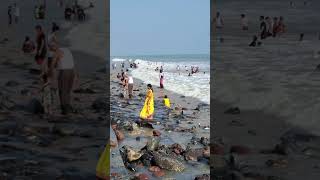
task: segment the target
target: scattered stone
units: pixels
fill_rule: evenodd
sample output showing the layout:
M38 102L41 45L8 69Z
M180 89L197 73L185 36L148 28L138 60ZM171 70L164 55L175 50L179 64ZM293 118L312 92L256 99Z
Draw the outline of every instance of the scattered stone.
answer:
M184 170L185 168L183 164L183 163L178 160L168 156L168 155L158 153L158 152L153 151L152 154L154 158L155 163L160 167L160 168L169 170L174 171L180 172Z
M117 95L121 98L124 98L125 97L123 93L119 93L119 95Z
M156 130L153 130L153 136L160 136L161 135L160 131Z
M181 146L180 144L174 143L176 144L172 144L171 147L173 150L173 152L177 154L178 155L182 154L184 151L184 150Z
M140 141L141 139L140 135L139 137L138 135L136 138L136 141Z
M147 175L143 173L136 175L134 179L135 180L149 180L149 179L148 175Z
M235 145L230 148L230 153L235 153L241 155L249 154L251 152L250 148L249 148L245 146L237 145Z
M248 130L248 134L250 134L254 136L258 135L257 134L255 130Z
M135 150L133 150L133 148L126 146L124 146L123 149L125 149L126 155L128 162L131 162L139 159L142 155L142 153Z
M234 107L230 108L223 113L228 114L236 115L234 114L240 114L240 109L237 107Z
M123 133L119 130L114 130L116 136L118 141L122 141L125 137Z
M34 98L30 100L26 107L26 110L31 113L36 114L42 114L44 113L44 109L41 103L38 99Z
M224 153L224 147L221 145L214 144L213 147L212 153L218 155L224 155L225 151Z
M153 172L157 172L161 170L158 166L151 166L150 168L149 166L149 171Z
M202 145L207 146L210 144L210 140L209 139L205 137L201 137L200 142Z
M166 174L165 173L164 171L160 169L160 171L157 171L153 172L153 175L156 177L162 177Z
M268 160L266 163L266 164L268 167L279 168L286 168L288 164L288 161L284 159L279 159L275 160Z
M73 91L74 93L89 94L94 94L97 93L93 90L89 88L84 88L86 89L80 88L78 89L77 89Z
M199 160L202 156L203 158L203 150L205 149L201 148L197 148L199 149L190 149L186 151L185 155L185 159L188 161L198 161L198 158ZM210 152L209 153L210 155Z
M106 98L98 98L93 102L91 107L95 110L97 111L95 112L105 112L107 108L107 102Z
M11 80L9 81L5 84L5 85L9 87L14 87L19 85L19 83L15 81Z
M210 175L206 174L202 174L204 175L200 175L196 176L194 180L210 180Z
M150 138L152 139L148 141L145 147L148 151L154 151L155 150L159 147L160 139L155 137L154 138Z

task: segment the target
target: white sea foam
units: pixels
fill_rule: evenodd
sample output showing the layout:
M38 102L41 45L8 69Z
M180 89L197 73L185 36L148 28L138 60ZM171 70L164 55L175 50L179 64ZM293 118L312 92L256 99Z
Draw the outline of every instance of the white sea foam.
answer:
M133 69L132 72L133 77L141 80L146 83L149 83L155 86L160 86L159 75L159 71L155 71L156 67L160 68L162 65L164 69L164 87L168 90L182 95L187 96L193 97L198 99L205 103L210 104L210 83L209 61L205 62L194 61L190 61L182 62L184 61L174 62L175 61L167 62L159 62L139 59L134 60L138 65L138 69ZM198 66L201 72L191 75L193 76L188 76L191 66ZM180 67L180 72L176 68L178 64ZM185 66L189 67L187 72Z

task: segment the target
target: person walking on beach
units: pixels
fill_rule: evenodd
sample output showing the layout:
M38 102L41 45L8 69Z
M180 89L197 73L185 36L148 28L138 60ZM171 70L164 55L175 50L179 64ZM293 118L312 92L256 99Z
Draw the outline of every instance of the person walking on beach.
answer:
M221 12L217 12L216 17L216 27L219 29L223 28L224 22L220 13Z
M128 90L129 98L131 99L133 96L133 84L134 84L132 75L130 73L128 76Z
M267 17L266 16L267 30L267 36L272 36L273 32L273 20L271 18Z
M260 16L260 37L261 39L265 39L267 34L267 27L264 16Z
M154 98L153 89L151 84L148 84L147 87L147 92L146 97L143 108L142 109L140 113L140 118L144 120L151 120L153 119L154 111Z
M248 19L245 14L241 14L241 26L242 30L248 30Z
M277 33L278 22L278 18L276 17L275 17L273 19L273 29L272 36L275 37L276 37Z
M45 69L43 64L44 64L43 62L45 59L47 51L46 46L46 38L41 26L39 25L37 25L35 29L36 29L36 45L37 43L36 51L35 60L38 65L40 65L41 71L43 73Z
M14 5L14 16L15 22L17 25L20 15L20 10L19 6L17 6L16 2Z
M61 109L61 113L65 115L72 111L71 100L71 94L75 78L74 60L71 51L67 48L59 48L55 43L52 47L52 48L54 52L54 57L53 66L57 65L58 73L58 86L60 102Z
M164 76L162 74L160 77L160 88L164 88Z
M12 23L12 7L10 6L8 6L8 13L7 11L8 15L8 24L11 25Z

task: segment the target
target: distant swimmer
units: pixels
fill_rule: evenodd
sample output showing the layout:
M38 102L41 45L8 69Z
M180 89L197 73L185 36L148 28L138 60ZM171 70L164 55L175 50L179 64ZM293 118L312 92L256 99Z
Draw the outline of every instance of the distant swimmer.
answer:
M191 76L191 73L189 73L188 76Z

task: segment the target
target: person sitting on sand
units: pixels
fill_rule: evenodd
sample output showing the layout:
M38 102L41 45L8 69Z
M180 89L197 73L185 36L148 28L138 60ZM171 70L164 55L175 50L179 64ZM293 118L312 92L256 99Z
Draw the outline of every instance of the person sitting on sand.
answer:
M44 108L44 111L46 115L51 115L52 113L53 96L51 90L51 85L50 87L51 81L50 83L50 78L47 73L46 73L42 75L42 81L43 85L41 89L42 99L42 104Z
M242 30L248 30L248 19L245 14L241 14L241 26Z
M22 49L24 53L32 53L35 49L35 45L33 41L32 42L28 36L26 36L25 41L24 41Z
M253 36L253 40L249 45L250 47L254 47L257 46L258 37L255 35Z
M147 87L147 93L144 105L140 113L140 118L144 120L151 120L153 119L154 111L154 100L153 89L151 84L148 84Z
M163 102L165 106L166 107L170 109L171 108L170 99L166 96L168 95L165 95L163 101Z

